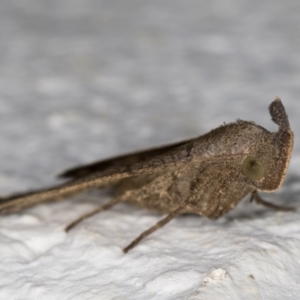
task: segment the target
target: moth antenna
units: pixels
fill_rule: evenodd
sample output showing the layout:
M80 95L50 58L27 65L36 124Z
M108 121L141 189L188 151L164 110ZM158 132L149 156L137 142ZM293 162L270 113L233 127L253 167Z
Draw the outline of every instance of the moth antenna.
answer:
M280 98L276 97L274 101L269 105L269 111L272 118L272 121L279 125L279 130L284 130L290 129L290 125L288 119L288 117L283 106Z

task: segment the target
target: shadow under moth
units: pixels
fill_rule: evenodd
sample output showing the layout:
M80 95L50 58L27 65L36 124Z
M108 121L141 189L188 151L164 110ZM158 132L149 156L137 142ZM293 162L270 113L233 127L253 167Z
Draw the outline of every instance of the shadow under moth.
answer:
M115 196L111 201L77 219L66 227L66 232L85 219L97 213L110 208L120 202L128 202L166 214L166 216L141 234L123 249L124 253L131 249L146 237L169 222L178 215L188 213L198 214L210 218L219 218L235 207L247 194L251 194L251 200L275 209L284 210L293 210L292 208L276 205L265 201L259 196L258 191L269 192L277 190L283 182L289 163L293 146L293 133L290 127L287 115L280 99L276 98L269 106L269 111L272 119L279 127L277 132L270 132L253 122L240 120L233 123L223 125L199 137L174 144L121 156L70 169L61 174L59 177L69 179L65 183L49 188L2 198L0 202L0 212L3 214L15 212L42 202L60 200L92 188L112 188Z

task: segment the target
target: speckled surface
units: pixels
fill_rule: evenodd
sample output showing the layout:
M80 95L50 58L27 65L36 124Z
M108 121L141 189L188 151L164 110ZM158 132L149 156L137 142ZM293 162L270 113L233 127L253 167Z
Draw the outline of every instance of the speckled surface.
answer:
M295 136L295 147L287 179L278 193L264 196L269 200L298 207L299 193L300 162L298 137L300 133L299 71L300 65L299 1L178 1L137 1L24 0L0 2L0 135L2 140L0 150L0 185L2 195L54 184L56 174L69 167L118 154L197 136L223 123L239 118L254 121L271 130L276 130L266 108L276 95L281 97L288 113ZM109 200L110 196L99 191L80 195L65 202L41 205L18 214L0 217L0 299L160 299L231 299L300 299L300 231L299 213L274 212L245 200L227 216L216 221L194 216L180 216L125 255L120 250L135 237L160 219L161 215L124 204L89 219L68 234L63 231L65 225L83 213Z

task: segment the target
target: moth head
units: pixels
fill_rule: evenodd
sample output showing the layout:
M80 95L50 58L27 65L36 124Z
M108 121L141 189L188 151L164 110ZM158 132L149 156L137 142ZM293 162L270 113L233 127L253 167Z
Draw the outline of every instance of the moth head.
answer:
M291 130L287 115L280 99L276 98L269 106L269 111L273 121L279 126L279 130L275 133L271 133L261 128L261 132L256 136L256 140L247 156L243 158L241 170L249 184L256 189L262 191L274 191L280 187L284 179L290 160L293 147L293 133Z

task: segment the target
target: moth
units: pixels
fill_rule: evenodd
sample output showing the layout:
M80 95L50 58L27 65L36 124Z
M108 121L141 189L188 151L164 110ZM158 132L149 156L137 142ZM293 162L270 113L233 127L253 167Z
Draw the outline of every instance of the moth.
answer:
M174 144L121 156L70 169L62 173L60 177L68 180L54 187L2 198L0 204L0 213L4 214L15 212L42 202L60 200L92 188L112 188L115 196L111 201L82 216L67 226L65 231L68 231L83 220L97 213L110 208L120 202L128 202L166 214L166 216L141 234L122 250L126 253L143 239L181 214L191 213L215 219L222 216L235 207L247 194L251 194L251 200L271 208L282 210L293 210L289 207L280 206L267 202L259 196L258 191L269 192L275 191L282 185L290 160L293 147L293 136L285 109L280 99L276 98L269 106L269 111L272 119L279 127L277 132L270 132L253 122L240 120L233 123L225 124L199 137Z

